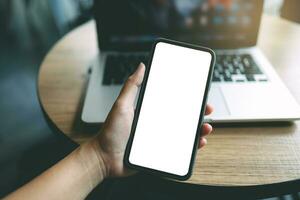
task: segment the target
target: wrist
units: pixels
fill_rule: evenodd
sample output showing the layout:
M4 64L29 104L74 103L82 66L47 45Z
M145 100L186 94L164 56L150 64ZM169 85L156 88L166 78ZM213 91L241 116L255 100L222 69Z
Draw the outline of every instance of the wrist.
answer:
M86 172L88 177L89 177L90 183L93 188L97 186L103 179L107 178L109 174L109 170L108 165L102 152L99 143L94 139L93 139L88 142L80 146L78 150L78 154L80 162Z

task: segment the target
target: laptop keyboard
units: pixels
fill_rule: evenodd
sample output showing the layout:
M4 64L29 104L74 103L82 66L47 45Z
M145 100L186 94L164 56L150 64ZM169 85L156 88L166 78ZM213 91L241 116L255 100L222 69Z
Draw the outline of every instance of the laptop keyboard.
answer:
M213 82L264 82L268 81L266 75L262 72L253 59L251 55L247 54L237 54L239 55L231 54L217 55L215 67L213 75ZM135 70L140 62L147 64L148 62L148 56L145 54L112 54L107 56L104 73L103 82L104 85L118 85L123 84L126 80Z
M218 55L217 54L215 67L213 77L213 82L253 82L258 81L263 82L267 81L267 77L266 76L260 69L250 54L240 54L236 55L232 54L227 54L225 55Z

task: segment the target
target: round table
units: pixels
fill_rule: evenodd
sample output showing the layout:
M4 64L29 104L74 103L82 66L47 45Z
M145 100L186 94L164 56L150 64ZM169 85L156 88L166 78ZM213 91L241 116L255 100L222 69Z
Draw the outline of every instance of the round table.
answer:
M274 123L270 124L261 124L257 123L247 124L229 124L215 127L213 134L208 137L208 145L199 151L196 159L193 175L187 182L197 184L219 186L237 186L270 184L294 180L300 178L300 121L287 124ZM91 21L72 31L59 41L48 53L41 66L38 79L38 91L41 104L47 116L59 130L78 143L82 143L99 131L101 124L87 125L80 120L82 108L89 76L89 64L98 53L95 21ZM263 15L259 36L258 45L275 67L278 73L297 100L300 102L300 28L297 24L275 17Z

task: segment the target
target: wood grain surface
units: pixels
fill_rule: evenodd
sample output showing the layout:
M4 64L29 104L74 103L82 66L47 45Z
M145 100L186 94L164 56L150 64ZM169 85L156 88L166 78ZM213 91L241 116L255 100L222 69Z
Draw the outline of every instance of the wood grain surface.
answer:
M212 135L208 137L208 145L197 154L193 175L188 183L229 186L238 185L258 185L288 181L300 178L300 121L288 124L253 124L227 125L215 127ZM99 130L100 124L89 125L81 122L80 117L88 79L89 64L98 53L95 23L91 21L69 33L56 44L48 54L41 65L38 82L38 89L40 101L44 110L53 123L65 134L78 143L83 143ZM258 44L295 97L299 103L300 101L300 26L279 18L263 15Z

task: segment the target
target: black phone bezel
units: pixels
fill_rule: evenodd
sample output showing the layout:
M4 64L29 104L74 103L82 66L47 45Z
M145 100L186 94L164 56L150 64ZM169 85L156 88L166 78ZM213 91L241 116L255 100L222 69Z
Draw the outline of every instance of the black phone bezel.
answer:
M198 144L199 139L204 116L208 93L210 88L210 84L212 79L212 75L215 62L215 55L214 51L208 48L172 40L163 38L158 38L155 42L152 48L150 58L147 65L145 73L143 82L141 86L140 92L139 94L134 117L128 142L126 148L124 156L124 163L127 167L148 173L174 179L183 181L188 179L192 174L193 167L197 150ZM189 48L204 51L210 53L212 58L211 60L210 67L207 80L204 94L202 102L201 110L199 118L198 123L197 131L195 139L188 172L187 174L182 176L162 171L141 166L133 164L129 162L129 157L133 141L136 128L138 121L139 115L143 100L145 90L147 85L149 74L151 69L152 61L156 46L156 45L161 42L175 45Z

